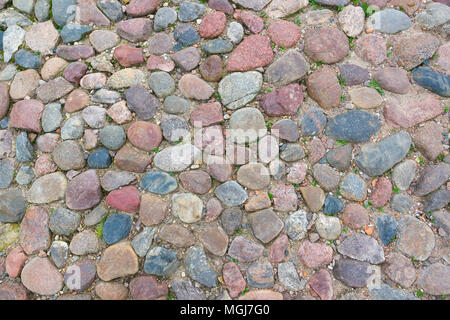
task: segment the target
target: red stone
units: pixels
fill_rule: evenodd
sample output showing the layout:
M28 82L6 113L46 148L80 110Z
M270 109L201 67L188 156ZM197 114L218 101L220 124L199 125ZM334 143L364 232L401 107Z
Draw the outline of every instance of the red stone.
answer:
M259 35L251 35L243 40L233 52L228 60L226 68L229 71L246 71L265 66L269 64L273 59L273 52L271 46L270 41L267 37Z
M261 97L260 101L260 105L264 110L267 115L272 116L282 116L295 115L298 109L303 101L303 94L302 89L299 84L294 83L276 90L272 92L266 94Z
M210 56L206 59L200 64L199 70L203 78L207 81L217 82L218 81L222 78L223 72L223 63L221 58L217 55L214 55Z
M273 42L279 46L287 48L292 47L297 43L301 36L301 29L294 23L289 21L281 20L275 22L271 24L267 30L268 35Z
M20 273L24 264L28 257L24 252L21 246L17 246L9 253L6 259L6 271L10 277L14 278L18 276L19 276Z
M287 235L282 234L284 235L279 236L272 244L270 247L269 256L270 261L273 263L280 263L285 257L285 251L288 249L289 245L289 241Z
M166 284L158 282L156 277L152 276L140 276L131 280L129 286L131 295L134 300L152 300L160 298L166 299L168 292L168 288Z
M20 244L25 252L28 254L33 254L37 253L41 250L45 250L49 247L50 243L50 234L48 226L49 216L46 210L40 207L36 206L31 206L26 212L21 224L20 233Z
M130 142L132 144L138 148L148 152L155 148L159 146L162 140L162 133L161 128L157 125L152 123L141 121L137 121L130 126L127 132L127 135Z
M227 262L223 267L223 279L228 289L231 298L237 297L241 292L245 290L246 286L246 282L239 269L237 265L233 262Z
M322 300L332 300L334 295L333 290L333 286L332 279L330 275L326 270L323 269L318 271L310 278L309 283L310 287L317 293Z
M349 45L347 36L341 31L336 28L328 27L322 27L320 28L312 28L305 34L304 49L305 53L314 60L329 64L335 63L343 59L349 53Z
M114 56L121 66L128 67L139 64L144 63L144 59L143 55L142 50L141 48L136 48L126 45L125 45L117 47L114 51Z
M126 11L129 16L136 17L145 16L156 11L157 7L159 6L162 1L163 0L132 0L126 7Z
M317 162L324 157L326 153L326 149L324 145L320 139L316 137L309 143L308 148L309 153L308 157L308 161L313 164Z
M108 195L105 200L108 205L110 206L129 213L136 212L139 210L140 204L140 193L138 189L134 186L127 186L120 189L112 191Z
M147 60L147 69L150 70L159 70L167 72L171 72L175 67L175 64L170 58L166 57L161 57L153 55L150 55Z
M162 222L165 218L168 211L168 204L164 201L155 195L148 193L142 194L139 213L140 221L146 226L156 225Z
M245 10L241 10L237 9L239 10L235 10L234 17L237 20L243 23L251 32L256 34L261 32L264 28L264 20L255 14L250 11Z
M392 192L392 185L388 178L385 177L381 177L377 182L375 188L370 195L369 199L375 207L383 207L389 200L391 196Z
M224 121L222 108L220 102L216 102L212 103L207 103L200 106L195 109L192 113L190 119L191 124L197 127L208 126L214 124L219 123Z
M411 127L417 124L434 118L442 113L443 107L439 99L429 94L427 97L421 97L421 99L417 99L415 103L410 105L399 103L394 100L388 100L388 101L384 109L384 116L387 122L396 128L402 127L407 128Z
M63 73L64 78L68 81L75 83L79 83L81 78L84 76L88 68L87 65L81 62L73 62L67 66Z
M40 122L44 106L40 101L32 99L27 100L23 100L16 102L13 106L11 111L9 120L9 124L12 128L16 128L36 132L41 132L41 127Z
M204 17L199 27L199 35L204 38L215 38L219 36L225 29L226 25L226 15L222 12L213 12Z

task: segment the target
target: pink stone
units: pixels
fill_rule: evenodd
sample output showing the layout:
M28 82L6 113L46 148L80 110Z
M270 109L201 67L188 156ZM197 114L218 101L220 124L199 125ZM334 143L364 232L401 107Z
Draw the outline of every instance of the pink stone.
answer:
M95 55L95 52L93 47L86 45L59 45L56 50L57 55L65 60L71 61L75 61L81 59L86 59L90 57Z
M272 116L280 116L295 115L298 109L303 101L303 93L301 88L299 84L294 83L276 90L272 92L266 94L261 97L260 101L260 105L264 110L267 115Z
M199 27L199 35L204 38L215 38L219 36L224 30L226 26L226 15L222 12L213 12L204 17Z
M384 109L384 116L387 122L396 128L402 127L407 128L411 127L417 124L434 118L442 113L443 107L439 99L429 94L428 96L417 99L415 103L409 105L398 102L392 99L388 101Z
M114 56L119 63L120 64L125 67L128 67L139 64L144 63L144 59L143 55L142 50L141 48L136 48L126 45L125 45L117 47L114 51Z
M244 10L238 10L240 9L234 11L234 18L239 21L243 23L252 33L256 34L261 32L264 28L264 20L255 14L250 11Z
M294 163L290 168L290 170L287 176L287 182L299 184L305 179L308 167L307 163L299 162L298 163Z
M372 64L377 65L384 61L387 57L387 49L386 40L382 36L373 34L366 34L359 38L355 43L355 53L364 60Z
M309 283L310 287L317 293L322 300L332 300L334 295L332 279L330 275L325 269L322 269L318 271L310 278Z
M110 25L109 19L98 9L94 0L78 0L78 5L76 11L76 19L83 24L88 24L92 23L97 26L102 27L102 26L106 27Z
M2 119L6 114L9 108L9 100L10 102L9 93L9 88L8 84L4 83L0 83L0 119Z
M20 273L24 264L28 257L24 252L21 246L20 245L16 247L8 254L8 255L6 259L6 271L10 277L14 278L18 276L19 276Z
M196 132L194 136L194 145L208 154L215 155L223 155L224 153L225 143L223 131L222 126L218 125L202 128Z
M275 22L271 24L267 30L268 35L273 42L279 46L286 48L293 47L299 40L301 36L301 31L299 27L294 23L289 21L281 20Z
M310 268L316 269L323 266L328 265L333 259L333 249L329 246L324 244L318 243L312 243L308 240L304 240L300 245L298 253L300 259L303 264Z
M308 157L308 161L313 164L317 162L325 156L326 150L324 145L320 139L316 137L309 143L308 148L309 153Z
M187 98L193 98L199 100L206 100L210 98L214 92L214 89L207 83L203 80L196 76L191 74L185 74L180 80L178 84L180 90L183 95Z
M42 135L37 138L37 145L38 149L42 152L49 153L53 152L54 148L60 143L60 138L59 134L53 133L47 133L43 135Z
M175 67L175 64L170 58L166 57L161 57L153 55L150 55L147 60L147 69L150 70L159 70L167 72L171 72Z
M264 289L260 289L262 290L253 290L246 293L238 299L241 300L283 300L283 296L281 293L270 290Z
M207 165L207 171L212 177L220 182L224 182L230 179L232 174L232 167L230 163L225 159L223 157L217 156L209 156L206 161Z
M42 176L56 171L57 170L57 166L53 163L51 156L48 154L44 154L40 156L39 156L35 163L35 172L37 177Z
M370 199L374 207L382 207L388 202L391 197L392 191L392 185L388 178L384 177L381 177L377 182L375 188L370 195L369 199Z
M21 224L20 233L20 244L25 252L28 254L36 254L41 250L45 250L49 247L50 243L50 234L48 226L49 216L45 209L37 206L31 206L26 212Z
M69 209L78 210L83 210L92 208L100 202L102 197L102 192L99 179L97 174L95 170L88 170L74 177L68 184L66 190L66 204Z
M335 72L334 69L326 65L320 69L309 75L306 82L307 86L307 90L310 97L316 101L322 108L327 109L335 108L340 104L342 91Z
M32 99L28 100L23 100L16 102L13 106L10 114L9 123L11 127L39 133L41 131L41 127L40 122L44 106L40 101Z
M132 144L138 148L148 152L155 148L159 146L162 140L162 132L160 127L155 124L142 121L137 121L130 126L127 132L127 135L130 142Z
M81 89L74 89L69 95L64 106L65 111L71 113L71 112L75 112L81 110L87 106L89 105L89 97L87 93Z
M274 55L271 46L270 41L267 37L260 35L251 35L243 40L233 52L228 60L226 68L229 71L246 71L265 66L272 62Z
M110 116L115 122L119 124L123 124L131 121L132 119L132 115L126 104L126 101L119 101L110 107L107 112L108 116Z
M285 251L288 249L289 245L289 241L287 235L282 234L284 235L279 236L272 244L270 247L269 254L269 258L272 263L280 263L285 257Z
M194 110L191 114L190 121L195 127L210 126L208 125L219 123L224 121L222 107L218 101L213 103L207 103L200 106L194 109Z
M138 189L134 186L127 186L120 189L111 191L108 195L105 200L108 205L116 208L122 211L128 212L130 213L139 211L140 203L140 193Z
M343 220L344 224L354 229L358 229L361 228L369 223L369 216L367 210L359 204L355 203L349 203L344 210L343 216Z
M295 188L291 185L286 185L281 183L274 186L272 189L274 208L276 211L280 211L285 212L294 211L297 209L297 205L298 197L295 191Z
M228 0L209 0L208 5L211 9L217 10L223 12L227 14L233 14L234 10L232 5L230 4Z
M211 222L217 219L221 213L223 209L220 201L216 198L210 198L206 204L206 216L205 220L208 222Z
M152 20L145 18L137 18L133 19L125 20L120 21L117 25L117 32L119 36L129 41L134 42L147 41L152 33Z
M223 267L223 278L226 285L229 291L230 297L234 298L238 296L242 292L246 289L246 282L241 273L237 265L233 262L227 262Z

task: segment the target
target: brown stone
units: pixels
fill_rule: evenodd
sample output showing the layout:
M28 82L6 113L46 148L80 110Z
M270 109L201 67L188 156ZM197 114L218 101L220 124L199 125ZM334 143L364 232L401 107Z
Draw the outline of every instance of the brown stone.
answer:
M230 297L234 298L238 296L242 292L246 289L246 282L239 269L237 265L233 262L229 262L224 264L222 272L223 272L223 278L229 292Z
M29 100L22 100L15 103L12 108L9 119L9 124L11 127L39 133L41 131L41 127L40 123L44 105L38 100L31 99Z
M387 49L386 40L382 36L373 34L366 34L359 38L355 43L355 53L364 60L372 64L377 65L383 62L387 57Z
M295 46L295 45L301 36L301 31L299 27L294 23L289 21L281 20L272 23L267 30L267 32L271 40L276 44L281 47L287 48Z
M343 220L344 224L354 229L359 229L368 224L369 222L369 218L367 210L362 206L358 204L354 203L351 203L345 207L343 214Z
M199 239L205 248L213 254L219 256L223 256L227 250L228 244L228 237L224 230L220 227L211 226L206 229L199 234Z
M164 225L161 230L158 236L159 238L172 244L178 247L190 247L195 243L195 239L192 233L187 229L179 225L173 224L171 225Z
M200 65L199 70L203 78L207 81L217 82L221 79L224 71L223 68L223 63L221 58L217 55L212 55L205 59Z
M96 284L95 289L95 291L98 296L103 300L124 300L127 298L128 294L128 290L123 284L116 282L106 282L100 281Z
M120 242L111 246L110 246L104 251L100 261L97 265L97 273L100 279L107 281L126 276L135 274L138 270L138 259L134 251L129 242Z
M335 28L327 27L323 27L318 29L310 29L305 36L305 45L304 50L306 54L314 60L329 64L338 62L344 58L349 53L349 45L347 36L341 31Z
M325 109L329 109L334 108L338 106L340 102L342 91L337 78L335 72L330 66L325 66L317 71L313 73L308 77L306 82L308 94L312 97L311 98L318 102L321 107Z
M71 92L67 98L64 108L66 112L75 112L81 110L87 106L89 105L89 97L87 93L81 89L75 89L75 90Z
M56 268L50 261L48 258L34 257L26 264L21 274L21 280L24 286L29 290L35 293L42 295L52 295L56 293L63 288L63 277Z
M142 121L137 121L130 126L127 132L127 136L131 144L140 149L148 152L155 148L159 146L162 140L162 132L160 127L155 124Z
M140 173L144 172L146 167L149 165L152 159L152 156L142 153L136 151L132 148L126 145L124 145L117 153L114 159L115 164L122 170Z
M243 40L233 52L228 60L227 64L226 69L231 72L236 71L246 71L265 66L269 64L273 59L274 55L270 43L270 41L267 37L259 35L251 35Z
M155 195L144 193L141 197L141 201L139 213L139 217L142 223L147 226L156 225L162 222L165 218L168 211L168 204L164 201Z
M134 300L152 300L160 298L166 298L168 294L168 288L166 284L158 282L156 276L139 276L130 281L129 289L130 287L130 293Z
M40 207L32 206L26 212L21 224L20 233L20 243L24 251L28 254L33 254L37 253L41 250L45 250L49 247L50 243L50 234L48 226L49 216L46 210Z
M198 194L205 194L210 190L211 186L211 179L208 173L204 171L200 170L193 170L189 171L183 172L178 176L183 186L187 191L192 192Z

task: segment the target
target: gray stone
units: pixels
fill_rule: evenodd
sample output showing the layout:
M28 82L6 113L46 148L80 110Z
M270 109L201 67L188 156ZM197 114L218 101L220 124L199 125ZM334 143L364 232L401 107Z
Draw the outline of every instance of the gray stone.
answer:
M298 80L305 76L309 70L310 66L302 54L293 49L291 49L270 65L265 72L264 77L265 81L278 86L282 86Z
M317 217L316 216L315 224L316 230L320 237L325 239L328 240L336 240L334 239L340 238L339 237L341 233L341 226L339 218L335 217L327 216L323 214L319 213Z
M176 22L177 18L177 11L172 8L166 7L161 7L156 13L154 20L154 27L153 25L154 30L158 32L163 30L169 26L170 25Z
M73 116L67 120L65 122L61 128L61 138L64 140L72 140L79 139L83 136L84 130L84 120L83 120L81 115L78 114Z
M423 211L425 212L429 212L441 209L445 207L450 201L450 190L438 190L428 195L427 195L424 200L424 206Z
M45 133L46 132L50 132L54 131L58 128L59 128L62 121L63 121L63 117L61 111L61 105L56 103L51 103L46 106L43 111L41 120L42 122L42 127Z
M2 10L0 13L0 24L3 28L7 28L11 26L16 25L23 27L25 27L32 24L32 22L24 15L16 11L12 8L7 8L9 9Z
M349 173L342 181L340 190L344 198L351 200L358 201L363 201L366 197L367 192L367 188L365 183L363 179L358 175L351 173Z
M369 112L360 110L351 110L329 119L326 129L326 134L336 140L344 140L348 142L356 142L354 143L367 142L375 134L380 130L381 122L377 116Z
M184 266L190 277L194 280L208 287L212 287L216 285L218 275L215 270L210 263L205 253L203 248L199 246L192 246L185 252L184 257Z
M239 23L235 21L233 21L229 24L226 35L228 39L234 44L238 44L242 41L244 34L244 30L243 26Z
M194 287L190 279L188 277L187 279L179 280L172 282L171 287L175 294L178 300L204 300L206 299L204 294L201 288L198 288Z
M234 143L243 144L247 142L250 143L254 142L266 135L267 131L266 124L263 116L261 112L256 108L250 107L246 107L233 112L233 113L229 121L229 127L230 131L227 135L231 140L226 142Z
M40 22L48 20L49 16L50 6L50 0L37 0L34 8L35 16Z
M419 300L418 298L413 295L413 294L403 290L396 288L391 287L383 283L379 287L375 287L371 288L370 292L373 297L377 300Z
M290 143L285 145L280 154L280 158L285 161L290 162L291 162L303 159L306 155L304 150L300 144L298 144Z
M85 162L83 150L79 142L72 140L68 140L61 143L53 150L52 154L53 160L60 169L65 171L72 170L80 169L85 166Z
M408 189L411 183L415 177L417 165L416 162L410 159L408 159L398 164L393 168L392 177L394 183L399 189L404 191Z
M356 288L360 288L364 287L368 284L371 277L373 273L373 269L369 263L348 259L339 259L335 264L333 270L333 274L337 280L342 281L346 285L350 287Z
M289 215L285 222L285 230L290 239L294 241L298 241L302 239L306 236L308 223L307 214L304 210L299 210Z
M40 58L34 54L22 49L15 53L14 58L15 63L19 65L21 67L25 69L39 69L41 64Z
M97 4L100 9L111 21L116 22L122 20L123 14L122 8L122 4L119 1L115 0L97 0Z
M432 230L423 222L411 216L402 216L399 221L399 233L397 243L397 248L406 255L420 261L425 261L431 254L435 246L435 237Z
M136 181L136 177L131 173L123 171L119 171L111 170L105 173L101 179L101 184L103 189L107 191L111 191L130 184Z
M168 73L160 71L161 72L153 72L149 77L149 78L148 82L150 87L153 91L159 98L168 96L174 92L175 88L175 82L174 80Z
M93 226L99 223L108 213L107 209L104 204L100 204L84 217L84 224L87 226Z
M101 103L112 104L118 101L119 100L121 96L119 92L105 89L100 89L92 96L91 101L94 102Z
M274 284L274 277L273 268L270 262L266 261L256 262L250 265L247 270L247 278L249 286L257 288L264 289L272 288Z
M35 177L33 169L31 166L29 166L23 165L25 166L21 166L20 169L19 169L15 179L18 184L24 186L29 185Z
M16 143L16 159L21 162L26 162L33 161L34 159L34 149L31 143L28 138L27 133L23 131L17 136Z
M430 2L432 3L428 3L427 7L421 12L416 16L416 21L426 29L432 29L445 23L450 20L450 8L447 4L435 2Z
M85 108L84 108L82 112L82 116L87 125L92 128L101 128L105 125L106 121L106 114L107 112L105 108L98 106L89 106Z
M81 220L81 216L77 213L69 210L62 207L58 207L50 216L49 221L49 227L52 232L56 234L69 236L71 234L77 229L80 224Z
M59 26L63 26L74 19L75 17L75 13L77 4L75 0L53 0L52 3L52 16L55 23Z
M178 13L178 19L182 22L188 22L193 21L201 16L205 10L206 9L204 5L198 3L185 1L180 5Z
M25 199L21 190L14 188L13 189L9 189L5 191L0 194L0 222L5 223L13 223L20 222L26 211L26 205Z
M235 181L228 181L215 188L215 195L226 205L231 207L236 206L243 204L247 200L248 196L245 190Z
M66 24L62 29L60 33L62 39L65 44L70 43L81 40L85 34L86 34L92 31L92 27L71 23L70 24Z
M25 36L25 32L22 28L17 25L10 25L3 35L3 58L4 62L9 62L13 55L17 50L23 41Z
M126 135L122 127L117 125L108 125L99 131L99 139L102 144L108 149L113 150L117 150L119 149L125 144L126 140Z
M374 176L381 175L403 159L409 151L411 143L411 136L405 131L401 131L376 143L371 143L362 146L359 154L356 158L356 164L363 172L370 176Z
M64 199L65 192L67 184L67 180L65 176L60 172L55 172L43 176L39 178L35 181L31 187L28 192L28 201L32 203L42 204L60 200Z
M367 28L377 31L390 34L394 34L399 32L410 28L412 24L411 19L405 13L398 10L392 9L384 9L376 12L369 17L367 21Z
M279 263L278 266L278 276L279 280L287 289L297 291L302 290L304 286L301 282L299 278L298 274L294 265L292 262L287 262L283 263Z
M153 159L154 166L164 171L169 172L176 172L183 171L191 165L193 164L196 159L200 156L201 152L199 149L192 145L188 144L180 144L175 146L171 146L164 149L156 154Z
M0 189L4 189L8 188L13 180L14 176L14 163L12 160L8 159L2 159L4 160L0 160Z
M164 277L169 276L174 273L180 264L175 251L172 251L162 247L155 247L150 250L146 256L144 267L144 273L151 274Z
M369 236L358 233L355 233L345 238L337 248L338 252L348 257L361 261L368 262L372 264L380 264L385 260L383 247L381 247L375 239Z
M391 202L391 208L396 211L400 213L405 213L409 211L412 207L414 205L414 201L408 195L404 194L396 194L392 197Z
M220 81L218 89L221 99L221 101L228 109L233 110L237 109L247 104L255 98L262 86L263 78L259 72L253 71L243 73L239 72L233 73L225 77Z
M233 49L233 45L229 40L217 39L213 39L202 44L202 50L203 50L208 54L222 54L231 52Z
M49 248L50 253L50 257L53 262L57 268L63 268L66 263L66 261L68 257L69 248L67 243L63 241L54 241L51 245L50 250Z
M146 227L145 227L143 231L136 235L132 241L131 240L131 244L134 250L139 257L144 257L147 253L151 246L153 241L153 238L156 232L156 228Z
M164 101L163 107L165 112L172 114L181 114L185 112L189 108L190 102L187 100L181 97L175 96L168 96Z

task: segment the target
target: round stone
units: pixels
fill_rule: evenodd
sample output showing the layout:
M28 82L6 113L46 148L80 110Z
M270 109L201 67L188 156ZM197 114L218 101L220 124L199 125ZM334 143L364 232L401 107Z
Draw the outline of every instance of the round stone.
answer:
M193 194L187 193L180 194L174 194L172 197L172 210L173 214L177 216L179 219L185 223L193 223L198 221L202 218L203 212L203 203L200 198Z

